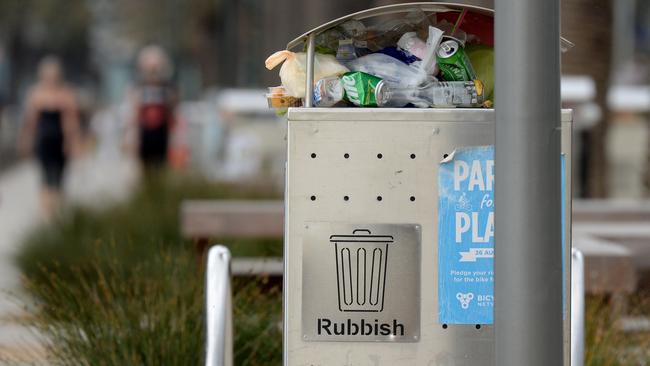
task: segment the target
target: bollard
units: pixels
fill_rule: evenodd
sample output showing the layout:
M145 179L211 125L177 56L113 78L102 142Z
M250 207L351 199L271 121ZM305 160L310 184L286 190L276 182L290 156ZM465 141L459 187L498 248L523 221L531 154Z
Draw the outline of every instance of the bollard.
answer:
M573 248L572 253L571 282L571 366L584 366L585 348L585 278L584 257L581 251Z
M225 246L217 245L209 249L206 270L206 347L205 366L232 366L233 362L232 355L233 351L232 324L232 305L230 279L230 262L231 256L229 250Z

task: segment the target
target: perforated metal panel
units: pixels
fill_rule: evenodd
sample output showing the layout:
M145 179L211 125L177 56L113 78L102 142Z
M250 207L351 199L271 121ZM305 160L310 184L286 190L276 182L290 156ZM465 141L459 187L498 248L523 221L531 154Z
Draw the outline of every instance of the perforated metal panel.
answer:
M438 186L438 168L443 156L460 147L494 144L494 114L492 110L400 109L298 109L289 110L285 253L285 318L284 347L285 365L493 365L493 328L488 325L443 325L438 322ZM411 265L420 265L419 341L407 343L391 342L322 342L305 340L303 325L303 277L311 263L303 262L304 246L317 244L305 241L305 227L308 222L362 224L415 224L420 226L421 234L420 262ZM563 111L563 151L570 155L570 111ZM336 275L328 275L316 279L310 278L310 292L315 287L322 288L323 296L328 296L327 288ZM331 245L328 237L320 245Z

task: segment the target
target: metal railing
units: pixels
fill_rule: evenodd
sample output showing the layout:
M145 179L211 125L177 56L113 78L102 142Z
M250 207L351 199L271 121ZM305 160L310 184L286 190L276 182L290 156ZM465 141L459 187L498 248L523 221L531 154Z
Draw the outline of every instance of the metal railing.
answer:
M230 251L224 246L219 245L209 248L206 271L206 349L205 366L232 366L233 362L232 352L233 348L232 327L232 306L230 276L230 264L231 256Z
M585 339L585 284L584 261L584 255L576 248L572 249L571 284L571 366L584 366Z

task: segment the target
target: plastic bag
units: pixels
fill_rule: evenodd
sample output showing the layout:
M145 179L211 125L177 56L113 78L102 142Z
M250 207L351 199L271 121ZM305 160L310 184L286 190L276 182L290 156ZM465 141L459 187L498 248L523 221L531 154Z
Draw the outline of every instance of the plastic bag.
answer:
M283 63L279 73L281 79L282 85L285 89L287 95L300 98L304 97L305 93L306 75L306 54L302 52L296 53L287 50L279 51L268 57L265 63L266 68L270 70L274 68L281 63ZM350 70L339 63L334 56L316 53L314 59L314 82L327 77L344 74Z
M432 78L423 69L418 66L414 66L415 64L408 65L397 59L382 53L376 53L361 57L348 63L351 70L364 72L378 77L382 79L392 87L416 87Z
M376 52L388 47L395 46L398 40L404 33L411 32L415 32L420 33L421 30L426 35L427 29L431 24L426 14L422 10L418 9L404 15L400 15L396 18L387 19L366 29L365 39L367 46L372 52Z
M426 48L423 52L424 59L420 61L416 61L409 65L395 58L382 53L378 53L367 55L351 61L347 64L350 69L354 71L361 71L382 78L392 87L405 88L412 87L416 87L434 80L433 76L436 64L435 51L438 47L442 35L442 31L434 27L429 27L429 36L426 43Z
M429 26L428 31L428 35L426 43L426 47L422 59L421 68L428 74L437 74L436 67L436 52L441 42L443 34L443 31L435 27Z
M399 48L395 47L387 47L377 52L382 53L397 59L407 64L411 64L420 60L418 57L403 50Z

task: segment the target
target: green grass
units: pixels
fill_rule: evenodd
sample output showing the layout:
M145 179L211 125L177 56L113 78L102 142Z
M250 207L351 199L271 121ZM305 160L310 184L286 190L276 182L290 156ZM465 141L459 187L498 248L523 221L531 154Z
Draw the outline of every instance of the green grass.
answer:
M624 332L620 327L619 322L624 315L634 315L650 316L650 302L647 294L639 293L630 297L630 307L625 314L613 308L611 303L606 297L596 296L588 296L586 300L586 319L585 340L586 344L585 365L590 366L635 366L650 365L650 334L644 333Z
M62 365L196 365L202 361L204 344L204 270L191 241L182 238L179 231L178 210L183 199L200 198L226 199L237 198L277 198L277 194L266 188L216 185L200 180L162 174L149 178L128 202L100 212L74 208L54 224L37 230L26 242L17 258L27 288L36 300L30 323L48 336L51 362ZM262 278L242 278L233 282L235 360L237 365L272 365L281 363L281 289ZM282 248L280 240L226 241L234 255L281 255Z
M48 274L49 281L28 283L28 288L42 300L37 308L39 312L32 322L51 339L50 354L57 363L65 365L169 365L198 364L201 359L202 341L202 285L191 258L154 254L151 261L143 262L131 268L126 276L120 264L98 266L92 269L92 279L88 279L87 272L71 269L72 273L78 273L79 280L73 283L63 280L53 272Z

